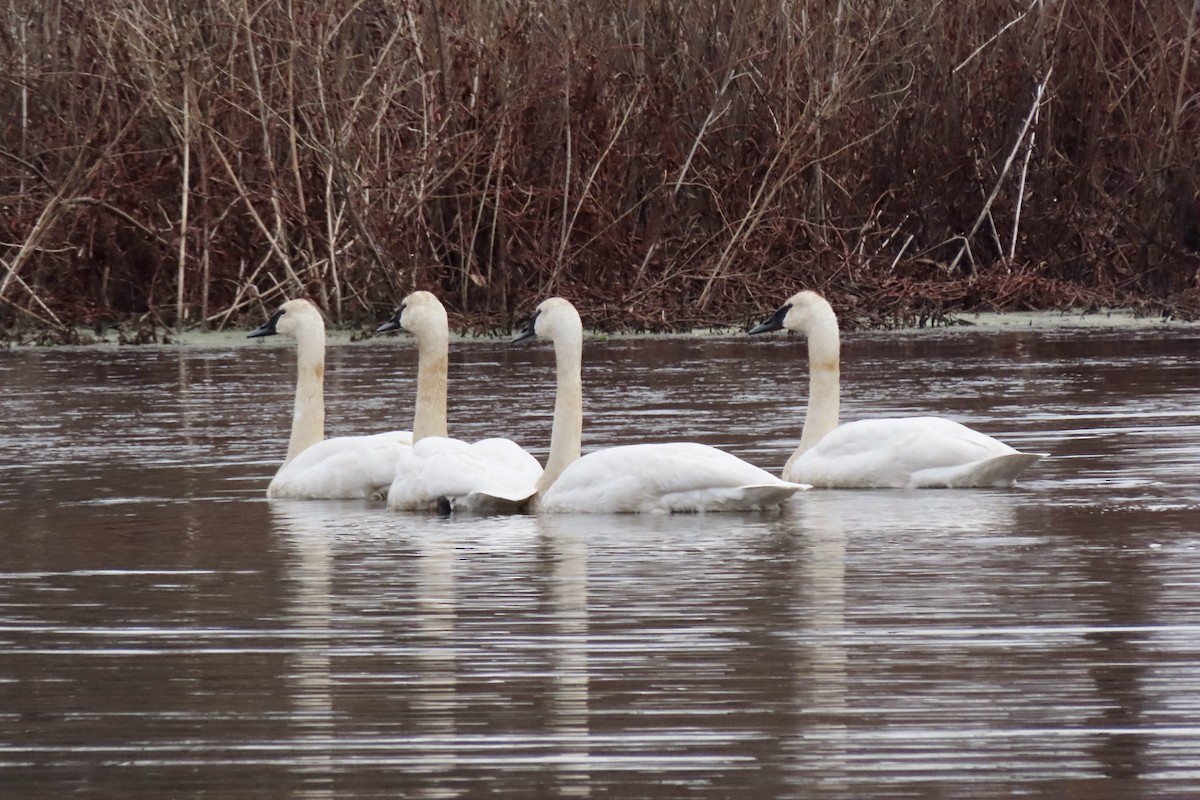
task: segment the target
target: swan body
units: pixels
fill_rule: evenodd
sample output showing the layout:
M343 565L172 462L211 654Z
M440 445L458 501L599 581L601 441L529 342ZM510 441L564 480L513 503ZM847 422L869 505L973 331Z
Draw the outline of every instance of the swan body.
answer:
M751 335L785 328L803 333L808 337L810 368L809 404L799 445L784 467L783 478L825 488L958 488L1010 486L1022 471L1043 456L1021 452L998 440L950 420L935 417L877 418L838 425L840 366L838 321L828 302L815 292L803 291L790 298L772 317L750 330Z
M337 437L323 440L306 449L280 469L269 484L267 494L269 498L319 499L381 499L392 480L398 461L410 451L411 435L406 432L390 432L373 435Z
M532 496L542 468L536 459L510 439L490 438L471 443L447 437L428 437L418 441L411 450L402 455L396 466L396 476L388 492L388 507L394 510L453 510L480 513L511 513L519 510Z
M784 481L722 450L698 443L637 444L604 449L581 456L582 420L582 325L576 309L563 298L550 298L539 305L536 314L515 342L538 335L550 338L556 350L557 388L549 459L537 485L538 494L531 504L541 513L609 513L755 511L776 508L805 485Z
M287 302L265 323L248 335L252 338L281 335L293 338L297 345L297 386L288 452L284 462L268 486L268 498L323 499L363 499L382 496L392 481L396 464L402 454L411 448L412 434L404 430L372 435L324 438L324 414L323 391L325 337L324 321L319 311L308 300L296 299Z
M1039 459L1041 455L1023 453L997 440L950 420L932 417L866 419L840 425L824 437L814 446L789 462L783 473L793 480L801 479L820 488L938 488L1001 487L1011 485L1020 471Z
M400 511L437 510L441 512L510 513L519 511L533 495L543 468L535 458L510 439L491 438L471 443L448 437L446 431L446 407L449 327L444 306L432 293L419 291L408 295L392 319L379 326L378 331L404 329L414 334L418 344L418 412L414 421L413 446L398 459L387 493L388 509Z
M685 443L640 444L612 447L585 454L565 470L540 499L537 509L547 512L602 513L692 512L713 511L756 511L776 508L802 487L787 483L727 452L703 444Z

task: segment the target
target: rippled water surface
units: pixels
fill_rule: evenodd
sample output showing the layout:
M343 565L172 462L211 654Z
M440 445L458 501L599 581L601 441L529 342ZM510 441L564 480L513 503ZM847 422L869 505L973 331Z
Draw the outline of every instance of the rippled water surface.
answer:
M1200 331L1173 328L1077 332L969 331L847 335L843 350L843 418L926 412L953 417L1028 450L1050 452L1013 490L808 491L777 515L449 518L394 514L371 502L267 502L263 491L286 446L294 368L286 346L0 351L0 796L17 798L650 797L934 797L1173 798L1200 794ZM798 338L597 340L586 344L586 446L689 438L721 446L777 473L799 436L807 363ZM470 340L453 343L450 426L462 438L508 434L545 458L553 393L550 348ZM415 355L411 340L387 339L330 348L326 390L330 436L410 426Z

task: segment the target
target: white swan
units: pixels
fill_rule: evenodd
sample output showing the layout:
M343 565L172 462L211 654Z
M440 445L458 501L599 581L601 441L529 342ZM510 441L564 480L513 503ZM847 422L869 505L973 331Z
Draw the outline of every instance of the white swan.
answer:
M551 338L556 353L557 387L549 458L538 484L533 506L537 511L593 513L762 510L777 507L794 493L808 486L784 481L722 450L697 443L639 444L602 449L580 457L582 430L582 324L576 309L563 298L550 298L541 303L525 330L513 340L520 341L537 335Z
M278 334L293 338L297 347L297 383L291 432L286 458L268 486L268 498L325 499L355 499L381 496L391 483L396 464L402 453L409 450L412 437L408 431L395 431L373 435L324 438L324 408L323 395L325 328L321 313L308 300L296 299L285 303L262 325L249 334L250 339Z
M839 426L839 332L837 319L828 302L813 291L801 291L790 298L774 315L748 332L753 335L785 328L804 333L808 338L810 381L808 409L799 446L784 466L783 478L826 488L934 488L998 487L1011 485L1019 473L1043 456L1020 452L1002 442L947 419L930 417L866 419Z
M446 437L446 408L449 329L445 308L433 294L420 290L407 296L393 318L378 327L380 332L402 328L414 334L418 344L418 410L413 432L413 447L399 458L387 497L388 507L393 510L419 510L436 509L444 513L453 510L481 513L517 512L533 494L543 468L535 458L510 439L491 438L471 443Z

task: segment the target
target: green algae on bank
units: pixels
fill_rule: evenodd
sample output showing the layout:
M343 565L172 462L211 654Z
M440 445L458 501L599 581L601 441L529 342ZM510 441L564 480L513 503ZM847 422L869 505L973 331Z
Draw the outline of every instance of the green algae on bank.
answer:
M1097 311L970 312L956 312L948 315L946 324L896 326L896 331L935 330L1011 331L1016 330L1055 331L1113 329L1148 329L1158 327L1189 328L1200 324L1171 317L1152 316L1127 309L1104 309ZM133 338L127 332L107 331L98 336L91 328L80 328L67 335L32 334L0 340L0 347L34 348L40 347L153 347L223 348L246 346L284 347L286 343L251 340L247 338L248 329L231 328L220 331L187 330L179 333L164 329L155 330L154 336L144 335ZM591 332L591 338L673 338L737 336L746 333L742 327L700 329L679 333L652 333L633 331L617 333ZM327 343L332 346L379 344L379 340L409 341L411 337L379 335L365 328L328 328ZM456 341L503 339L512 334L502 333L482 334L458 331L451 336Z

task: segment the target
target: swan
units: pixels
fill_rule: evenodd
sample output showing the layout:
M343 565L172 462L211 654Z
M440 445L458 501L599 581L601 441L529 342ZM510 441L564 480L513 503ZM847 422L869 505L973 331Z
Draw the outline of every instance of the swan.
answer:
M565 299L554 297L541 302L526 328L513 339L514 343L540 335L553 341L556 361L557 385L549 456L531 505L539 512L580 513L745 511L775 508L797 491L810 487L781 480L727 452L699 443L636 444L602 449L581 456L582 418L582 324L575 307Z
M270 498L320 499L355 499L380 497L392 481L396 464L402 453L410 449L412 435L404 430L371 435L324 438L324 413L323 390L325 343L325 325L320 311L306 299L294 299L286 302L263 324L249 334L248 339L282 334L295 340L297 356L297 383L292 424L287 454L283 463L269 484L266 495Z
M407 296L393 317L378 327L377 332L405 329L415 335L418 345L418 412L414 424L412 448L399 457L387 496L388 509L406 511L436 509L444 514L454 510L481 513L517 512L533 494L543 468L535 458L510 439L490 438L471 443L448 437L446 431L447 376L449 328L445 308L432 292L418 291Z
M866 419L839 425L839 331L837 319L829 303L816 292L802 291L794 295L768 319L748 331L752 335L783 329L805 333L809 347L810 390L808 407L800 443L784 467L783 478L825 488L954 488L1010 486L1020 472L1041 458L1041 454L1023 453L998 440L947 419L934 417Z

